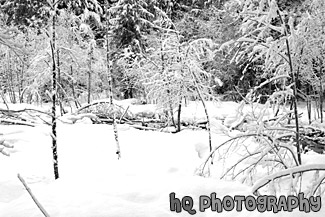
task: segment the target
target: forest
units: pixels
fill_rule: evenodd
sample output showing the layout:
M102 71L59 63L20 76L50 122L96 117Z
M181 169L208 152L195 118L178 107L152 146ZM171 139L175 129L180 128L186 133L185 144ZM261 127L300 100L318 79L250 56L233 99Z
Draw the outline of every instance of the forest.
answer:
M325 1L319 0L80 0L0 0L0 198L0 216L88 217L93 216L210 216L270 216L274 213L285 216L323 216L325 212L321 207L325 202L313 203L318 199L325 201L325 130L324 115ZM211 194L225 200L234 195L245 195L244 210L228 210L226 205L217 209L207 209L208 199ZM280 202L262 211L260 198L265 195ZM187 196L194 198L191 209L177 207ZM295 204L280 205L281 198L292 196L298 199ZM252 211L248 198L257 202L258 210ZM303 196L311 202L304 205L297 202Z

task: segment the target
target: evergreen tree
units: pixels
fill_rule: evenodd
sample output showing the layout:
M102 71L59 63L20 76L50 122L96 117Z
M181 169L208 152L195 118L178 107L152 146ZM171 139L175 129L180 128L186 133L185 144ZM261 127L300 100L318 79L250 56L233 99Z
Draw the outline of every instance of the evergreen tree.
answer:
M154 26L155 26L153 22L155 19L155 12L151 9L153 9L153 2L150 0L119 0L116 4L109 8L110 18L110 35L112 39L112 43L114 46L117 52L121 52L124 49L129 49L129 51L136 53L141 53L146 52L147 43L146 40L148 35Z
M0 7L3 12L7 15L6 24L9 25L13 25L18 27L21 29L25 30L28 28L35 28L39 29L47 25L49 21L49 17L50 7L46 0L18 0L6 1L2 0L0 3Z

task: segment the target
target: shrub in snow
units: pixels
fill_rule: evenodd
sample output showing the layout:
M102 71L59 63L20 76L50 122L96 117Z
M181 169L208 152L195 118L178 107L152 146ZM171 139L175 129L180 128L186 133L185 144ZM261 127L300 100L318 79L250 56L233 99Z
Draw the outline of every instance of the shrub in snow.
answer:
M252 192L257 195L260 194L268 194L277 195L281 194L296 195L302 192L309 196L313 196L323 194L322 185L325 179L325 164L306 165L300 166L298 161L296 152L295 131L291 128L286 128L290 111L288 111L285 105L280 105L278 109L274 110L271 105L272 96L264 105L258 104L248 100L240 105L233 116L237 117L228 122L227 126L232 126L239 129L237 122L241 122L245 126L245 130L238 133L231 138L220 145L215 147L209 155L205 156L204 162L198 170L199 175L204 176L212 176L214 170L220 171L220 168L225 168L221 173L220 178L227 179L237 180L252 186ZM212 155L215 164L212 165L207 163ZM239 121L241 116L245 117L244 121Z

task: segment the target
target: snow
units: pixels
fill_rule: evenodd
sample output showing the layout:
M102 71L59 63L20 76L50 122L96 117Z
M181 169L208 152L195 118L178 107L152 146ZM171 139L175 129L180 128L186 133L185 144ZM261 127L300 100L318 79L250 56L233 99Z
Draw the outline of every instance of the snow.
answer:
M251 212L244 210L240 212L235 211L218 213L208 210L200 213L198 205L200 195L209 195L214 192L221 198L227 195L252 195L252 187L235 181L220 180L216 177L228 167L211 167L213 177L207 178L195 175L196 170L204 161L209 153L207 132L202 130L184 130L176 134L160 132L137 130L125 125L118 125L122 158L118 161L112 126L108 125L93 125L86 121L73 124L58 123L58 149L60 178L54 181L51 146L50 127L42 124L33 127L0 125L0 132L4 134L3 138L15 147L6 149L12 155L8 157L0 155L0 217L41 217L42 215L17 177L17 172L24 178L39 201L52 217L102 217L106 216L123 217L138 217L192 216L184 210L180 213L171 212L169 206L169 194L175 191L176 197L180 199L184 196L192 196L194 200L194 207L197 211L196 216L274 216L272 212L259 213L258 211ZM207 103L212 119L212 136L213 146L217 147L229 138L224 132L239 133L230 130L222 124L222 120L229 116L233 116L239 104L230 102ZM189 121L204 120L204 111L200 103L191 102L183 110L182 119ZM276 216L324 216L325 208L319 212L307 214L298 210L291 212L279 212ZM324 156L314 155L310 152L303 159L306 164L310 164L324 162ZM147 111L154 111L153 106L132 105L130 111L142 112Z
M295 167L278 172L265 177L256 182L252 188L253 193L254 192L262 186L266 185L269 182L275 179L280 177L294 174L305 171L320 170L325 170L325 164L307 164L309 165L304 165Z

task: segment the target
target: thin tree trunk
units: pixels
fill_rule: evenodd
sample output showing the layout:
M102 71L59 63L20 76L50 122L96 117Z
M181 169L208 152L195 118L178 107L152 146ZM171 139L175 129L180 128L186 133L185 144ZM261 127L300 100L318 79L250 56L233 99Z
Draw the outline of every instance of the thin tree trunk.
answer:
M106 48L107 68L109 91L109 95L110 105L112 109L113 113L113 126L114 134L116 145L116 154L118 155L118 159L122 158L121 157L121 152L119 142L117 126L115 112L115 108L113 102L113 91L112 72L112 66L110 58L109 49L109 37L108 33L109 27L108 5L108 1L106 1L106 20L107 24L106 35Z
M22 64L21 62L22 65L20 79L20 83L19 83L21 91L21 94L19 95L20 99L20 103L23 103L24 101L23 95L24 93L24 82L25 76L24 78L25 72L24 74L25 70L24 72L25 68L25 62L26 56L24 56L23 59ZM28 32L27 34L26 32L27 36L25 37L28 37ZM26 68L28 68L27 66Z
M56 28L55 29L56 21L56 17L55 4L54 6L55 1L53 0L52 1L52 5L54 12L52 20L52 31L53 29L52 36L51 44L52 58L52 144L53 162L55 179L59 178L58 162L57 147L57 140L56 121L56 101L57 83L56 62L55 58L56 44L56 38L55 34Z
M200 89L198 84L198 80L194 72L189 68L189 69L191 73L195 84L196 90L201 101L204 108L205 113L207 120L207 128L209 136L209 145L210 153L212 150L212 142L211 129L211 125L209 116L206 104L205 105L205 101L203 97ZM211 164L213 164L213 161L211 161ZM211 157L212 159L212 156Z
M319 108L320 118L320 122L323 123L323 90L322 77L320 77L319 82Z
M176 127L176 125L174 117L174 113L171 101L171 99L170 94L168 89L169 101L168 99L169 103L168 102L169 106L169 110L170 116L172 123L173 127L177 128Z
M20 103L23 103L24 102L24 98L23 97L25 89L24 88L24 68L25 64L26 63L22 62L22 66L20 78L21 79L19 84L20 86L21 92L19 96Z
M307 109L309 124L311 124L311 115L312 109L310 95L310 86L311 85L307 84Z
M64 89L63 92L60 88L60 92L58 88L57 87L58 94L57 92L58 96L58 101L57 99L58 103L59 103L61 116L65 114L64 108L62 103L63 101L63 93ZM59 49L57 49L57 78L57 82L60 86L61 84L61 77L60 64L60 60Z
M314 118L317 119L321 118L320 117L319 110L319 103L318 94L315 89L313 92L313 94L315 98L314 100L315 104L314 110L315 112Z
M22 73L21 73L23 69L23 62L21 65L21 69L19 70L17 66L16 75L17 83L18 97L17 102L19 99L19 103L21 103L20 98L22 89L21 84L21 79L23 79ZM16 63L19 64L19 63L20 62Z
M77 98L75 93L75 89L74 85L75 85L74 81L72 80L71 86L73 98L74 99L75 105L77 109L81 106ZM71 75L72 79L73 77L73 69L72 65L70 65Z
M90 49L89 56L88 69L89 67L88 76L88 94L87 101L89 105L91 101L91 82L92 76L91 78L92 72L92 67L93 51L93 46L94 45L90 44L91 48Z
M178 107L178 113L177 122L178 120L177 125L177 131L175 132L180 132L181 130L181 114L182 102L182 98L180 98L180 101Z
M309 124L311 124L311 111L312 113L311 109L312 111L311 106L311 101L309 96L307 96L307 110L308 116Z
M87 96L87 103L90 104L91 100L91 72L86 73L88 74L88 90L87 93L88 91Z
M294 82L293 89L293 95L294 104L293 102L294 108L295 119L296 133L296 140L297 154L297 158L300 166L302 162L301 159L301 153L300 142L299 123L298 111L297 102L297 85L296 87L297 81L297 74L296 76L293 70L293 66L291 57L291 53L289 45L288 39L286 39L287 48L289 60L290 66L290 70L292 74Z
M294 97L289 98L291 99L290 106L289 111L290 109L290 113L292 109L293 109L294 105L294 98L293 100ZM292 114L291 112L288 117L288 125L291 124Z
M17 70L16 74L18 89L18 96L20 100L21 91L20 80L20 78L19 71Z
M12 68L10 67L13 63L11 62L11 58L10 51L8 51L8 65L9 81L9 89L8 87L9 91L10 101L15 104L16 102L14 87L13 76Z
M163 75L163 79L164 83L165 83L167 79L167 87L166 93L167 97L167 102L170 116L170 120L172 121L173 128L174 126L176 129L176 125L174 117L173 107L172 102L172 98L170 92L170 80L168 79L169 78L165 79L165 76ZM161 51L161 57L162 70L161 72L162 74L164 73L165 69L165 54L163 53L163 49L162 44L160 49ZM168 112L167 113L168 115Z
M292 60L291 55L291 51L290 49L288 37L286 37L286 47L289 61L290 72L292 76L294 83L293 88L294 112L295 116L296 136L296 142L297 154L297 158L300 166L302 162L301 159L301 155L300 140L299 125L299 121L297 103L297 88L298 72L296 73L294 73ZM286 26L279 11L279 9L277 12L279 17L280 17L284 29L285 35L286 36L288 35Z

